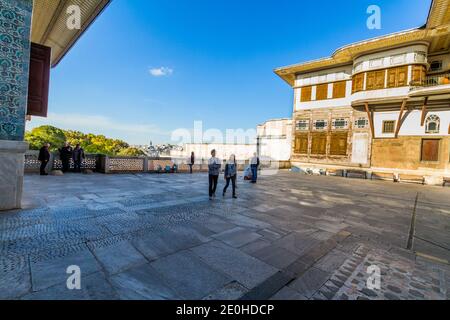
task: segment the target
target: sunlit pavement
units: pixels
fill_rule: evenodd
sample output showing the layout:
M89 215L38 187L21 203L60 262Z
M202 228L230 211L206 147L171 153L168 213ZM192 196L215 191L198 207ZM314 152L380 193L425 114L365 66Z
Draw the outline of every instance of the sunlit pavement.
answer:
M231 198L231 191L222 199L224 181L220 177L216 200L209 201L207 195L207 178L205 174L154 175L150 174L102 175L69 174L63 177L30 175L25 177L24 210L0 213L0 299L314 299L448 299L450 283L450 188L435 187L320 176L305 176L297 173L281 172L273 176L263 176L255 186L239 179L237 200ZM81 290L68 290L66 269L73 265L81 267Z

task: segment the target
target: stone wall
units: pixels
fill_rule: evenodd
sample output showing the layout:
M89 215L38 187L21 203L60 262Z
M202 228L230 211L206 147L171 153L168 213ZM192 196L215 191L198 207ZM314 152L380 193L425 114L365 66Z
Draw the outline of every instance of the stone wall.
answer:
M436 171L450 171L450 158L449 160L450 138L449 136L437 137L433 136L432 138L441 138L439 153L439 162L421 162L421 144L423 138L431 138L428 136L400 136L396 139L374 139L372 146L372 167L381 168L387 168L409 170Z

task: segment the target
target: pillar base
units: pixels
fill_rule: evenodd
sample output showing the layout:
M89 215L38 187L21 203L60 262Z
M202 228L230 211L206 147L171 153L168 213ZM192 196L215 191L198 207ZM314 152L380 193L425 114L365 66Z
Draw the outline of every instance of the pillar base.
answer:
M25 153L28 149L28 143L21 141L0 140L0 211L15 209L21 208L21 204L23 188L24 164L24 157Z

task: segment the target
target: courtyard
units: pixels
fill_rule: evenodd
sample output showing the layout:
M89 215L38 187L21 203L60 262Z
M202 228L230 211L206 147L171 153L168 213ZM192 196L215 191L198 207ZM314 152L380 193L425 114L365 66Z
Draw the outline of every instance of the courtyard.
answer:
M261 177L257 185L252 185L238 178L238 199L231 199L230 189L224 199L221 194L224 183L220 177L217 197L214 201L207 200L207 174L162 174L80 175L51 176L25 175L23 209L0 213L0 299L290 299L294 300L367 299L450 299L450 188L322 176L310 176L284 171L274 175ZM67 290L67 268L73 265L79 266L81 271L81 290ZM374 265L380 269L381 288L367 288L367 268Z

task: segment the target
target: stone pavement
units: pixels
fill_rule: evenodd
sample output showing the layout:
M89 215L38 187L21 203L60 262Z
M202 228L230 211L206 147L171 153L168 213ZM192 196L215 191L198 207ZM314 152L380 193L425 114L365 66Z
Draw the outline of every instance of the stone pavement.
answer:
M146 174L104 175L25 176L24 210L0 213L0 299L318 299L449 299L450 293L450 189L446 188L320 176L309 176L284 171L272 176L263 176L255 186L239 179L237 201L229 193L224 200L219 190L216 200L209 201L207 197L207 178L205 174L183 175L156 175ZM81 290L68 290L66 268L77 264L81 270ZM369 275L366 269L374 264L381 270L381 288L371 290L366 285ZM221 177L218 190L224 185Z

